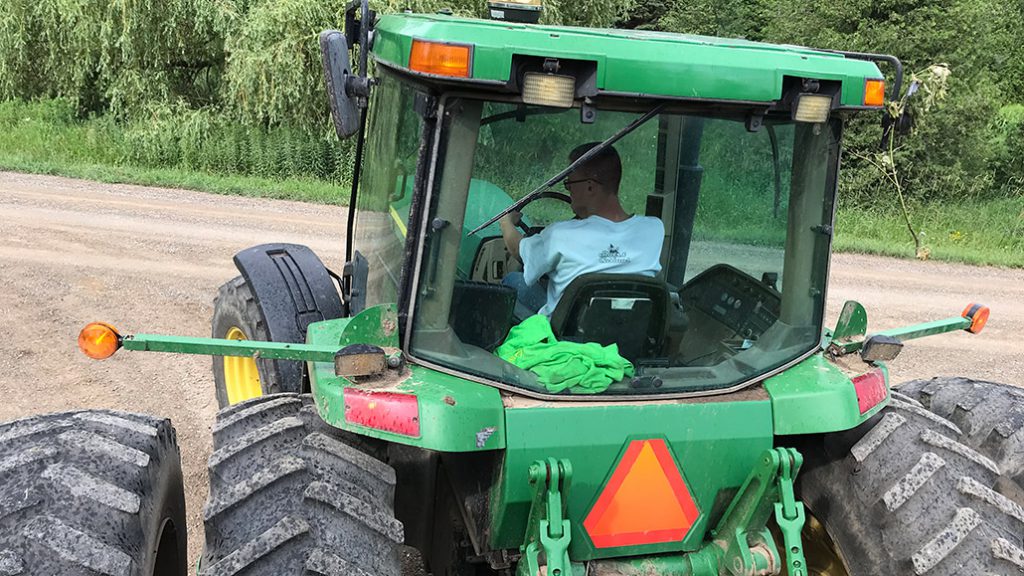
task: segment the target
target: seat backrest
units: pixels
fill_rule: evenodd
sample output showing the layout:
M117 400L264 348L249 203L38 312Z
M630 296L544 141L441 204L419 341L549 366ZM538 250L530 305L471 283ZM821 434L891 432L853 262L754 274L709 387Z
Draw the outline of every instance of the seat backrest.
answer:
M642 275L593 273L579 276L567 286L551 317L552 330L559 339L580 342L596 342L603 345L616 344L621 355L629 360L660 356L666 339L671 301L667 285L662 281Z

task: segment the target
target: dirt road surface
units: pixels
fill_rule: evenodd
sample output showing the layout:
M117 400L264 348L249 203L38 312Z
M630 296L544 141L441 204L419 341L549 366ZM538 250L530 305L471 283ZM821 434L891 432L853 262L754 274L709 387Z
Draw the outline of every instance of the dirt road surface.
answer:
M251 245L274 241L308 244L332 268L341 269L346 209L284 201L265 200L0 172L0 398L0 421L39 413L83 407L111 408L152 413L172 418L178 432L186 478L190 552L193 562L203 545L201 513L207 490L205 464L210 452L210 430L216 411L209 357L122 353L104 362L88 360L75 347L79 329L89 321L105 320L123 331L208 336L216 287L237 274L231 260L234 253ZM957 333L910 342L891 368L896 381L940 375L963 375L1024 385L1024 271L840 254L833 259L828 319L833 324L845 299L858 299L868 309L870 329L879 330L958 314L970 300L990 305L993 315L983 335Z

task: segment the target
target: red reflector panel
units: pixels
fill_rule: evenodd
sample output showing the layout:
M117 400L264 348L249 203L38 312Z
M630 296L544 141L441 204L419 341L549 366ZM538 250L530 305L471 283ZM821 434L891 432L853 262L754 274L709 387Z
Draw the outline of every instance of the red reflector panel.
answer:
M885 377L881 369L876 369L856 377L853 380L853 384L856 391L860 413L864 414L886 398L888 394Z
M371 392L350 388L344 388L345 420L348 422L412 437L420 437L420 425L418 411L418 398L414 395L385 392Z
M630 444L600 496L584 521L584 528L597 548L643 545L681 541L698 518L699 511L663 439L636 440Z

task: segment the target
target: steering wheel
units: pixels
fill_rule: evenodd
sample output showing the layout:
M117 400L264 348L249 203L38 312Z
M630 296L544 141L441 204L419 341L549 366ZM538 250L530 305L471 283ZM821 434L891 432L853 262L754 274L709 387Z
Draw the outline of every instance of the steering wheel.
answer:
M571 205L571 199L568 194L552 191L545 191L535 196L518 208L520 212L527 206L540 199L544 198L557 200ZM537 233L537 229L529 226L520 218L516 225L526 236L531 236Z

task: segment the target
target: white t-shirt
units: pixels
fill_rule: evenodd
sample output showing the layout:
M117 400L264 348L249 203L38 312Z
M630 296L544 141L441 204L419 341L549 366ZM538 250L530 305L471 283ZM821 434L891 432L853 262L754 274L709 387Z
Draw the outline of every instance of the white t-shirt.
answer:
M633 216L621 222L614 222L599 216L591 216L584 219L558 222L546 227L540 234L522 239L519 250L524 266L524 281L532 286L544 275L548 275L547 302L538 313L550 316L565 289L577 276L587 273L607 273L640 274L653 277L661 269L660 258L664 235L664 224L657 218L645 216Z

